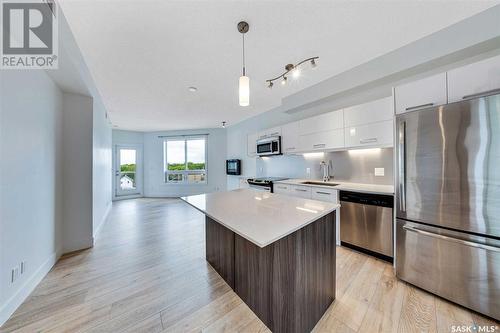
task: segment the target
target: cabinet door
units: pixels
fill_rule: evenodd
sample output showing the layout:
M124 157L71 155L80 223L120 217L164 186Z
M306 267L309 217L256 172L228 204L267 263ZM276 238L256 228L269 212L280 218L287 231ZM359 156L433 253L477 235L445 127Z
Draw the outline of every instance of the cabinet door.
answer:
M344 121L345 127L349 127L356 126L388 120L392 120L394 116L393 96L385 98L354 106L344 109Z
M345 147L344 142L344 128L303 135L299 136L299 146L301 151L313 151L317 150L321 151L326 150L340 149Z
M335 190L326 188L312 187L312 196L311 194L312 199L322 201L330 202L334 203L338 203L338 190Z
M252 133L254 134L249 134L247 137L247 155L252 157L255 156L256 156L256 142L258 137L258 133Z
M311 187L307 186L297 185L292 185L291 188L291 195L298 197L309 199L311 199Z
M345 144L346 148L359 147L386 147L393 146L393 121L391 120L359 126L346 128L345 135Z
M291 186L293 185L278 183L274 183L273 188L273 192L279 194L291 195Z
M496 94L500 93L500 56L496 56L485 60L452 70L448 72L448 99L450 103L476 97L485 94Z
M432 76L416 81L411 82L400 86L395 87L394 91L395 99L395 109L398 114L433 106L442 105L447 103L446 73L440 73L440 74Z
M299 150L298 128L299 126L298 122L293 122L282 126L282 149L283 153L293 153Z
M258 139L264 139L264 138L280 136L281 134L281 127L273 127L275 128L270 128L265 130L258 133L257 138Z
M343 110L339 110L323 114L305 119L299 121L299 134L301 135L315 133L335 129L339 129L344 127L343 122Z

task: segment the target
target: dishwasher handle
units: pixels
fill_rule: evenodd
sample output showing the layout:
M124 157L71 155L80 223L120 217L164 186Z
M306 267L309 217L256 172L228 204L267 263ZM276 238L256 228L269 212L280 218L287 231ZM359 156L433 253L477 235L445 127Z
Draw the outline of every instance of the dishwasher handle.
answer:
M339 198L340 202L348 202L361 204L365 205L380 206L390 208L394 208L394 198L392 195L365 193L346 191L340 191Z

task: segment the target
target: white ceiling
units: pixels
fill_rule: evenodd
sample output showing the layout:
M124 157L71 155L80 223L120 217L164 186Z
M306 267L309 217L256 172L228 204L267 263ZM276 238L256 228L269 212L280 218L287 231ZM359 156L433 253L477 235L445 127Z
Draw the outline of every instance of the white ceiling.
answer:
M227 121L229 125L279 106L282 98L414 41L495 5L498 1L188 1L116 1L66 0L61 2L61 6L110 114L111 120L118 128L145 131L219 127L222 121ZM308 70L295 82L284 87L277 85L271 90L266 87L265 80L281 73L284 65L310 56L320 56L317 70ZM238 106L238 78L241 73L241 35L236 29L236 23L243 19L250 23L250 31L245 35L247 74L250 78L250 107ZM196 86L198 90L195 94L187 90L188 86Z

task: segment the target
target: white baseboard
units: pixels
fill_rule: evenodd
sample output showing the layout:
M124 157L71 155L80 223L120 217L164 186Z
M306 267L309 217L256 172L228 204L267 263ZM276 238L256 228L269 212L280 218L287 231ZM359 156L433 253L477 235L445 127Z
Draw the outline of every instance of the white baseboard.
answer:
M2 326L10 317L15 311L27 298L46 275L51 269L60 257L62 253L58 252L52 254L24 283L18 290L0 309L0 326Z
M96 237L100 231L106 220L111 210L112 206L112 201L110 201L107 206L105 212L103 216L101 217L100 222L93 231L93 239L95 240Z

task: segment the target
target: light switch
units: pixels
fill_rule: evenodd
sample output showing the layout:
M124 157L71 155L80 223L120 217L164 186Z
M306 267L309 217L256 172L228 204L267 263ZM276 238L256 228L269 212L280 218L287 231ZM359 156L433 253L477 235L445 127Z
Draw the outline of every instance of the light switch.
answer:
M383 168L375 168L374 171L375 176L384 176L385 174L385 169Z

